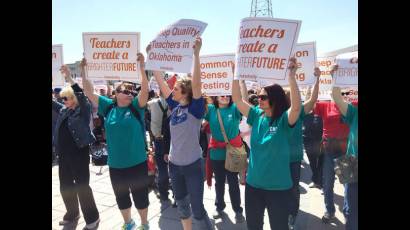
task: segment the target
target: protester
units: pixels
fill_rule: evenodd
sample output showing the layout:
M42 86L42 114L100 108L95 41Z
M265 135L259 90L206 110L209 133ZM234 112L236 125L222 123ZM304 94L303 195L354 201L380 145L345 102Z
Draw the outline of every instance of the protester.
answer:
M226 207L224 200L225 186L225 182L227 179L229 186L229 192L232 208L235 213L235 219L238 224L244 222L243 209L241 205L240 193L238 179L238 173L232 172L225 169L226 147L220 124L222 121L228 140L233 146L240 147L242 144L242 140L239 134L239 125L242 115L232 101L231 96L219 96L213 98L213 104L208 104L208 111L204 118L209 122L211 132L211 136L209 145L210 151L210 156L212 169L215 175L215 188L216 196L215 203L216 209L213 218L217 219L222 217L224 208ZM218 118L218 112L220 113L221 121Z
M317 115L314 115L312 110L311 112L305 115L303 122L303 142L307 157L308 157L309 161L310 168L312 172L311 178L312 182L309 186L311 188L315 188L322 189L322 174L323 160L323 156L320 149L323 131L323 123L322 118ZM309 89L306 97L310 99L310 89Z
M202 151L199 142L199 137L202 120L205 112L205 100L202 96L201 87L199 52L202 44L201 38L198 37L195 42L193 60L194 58L194 69L192 79L184 78L178 79L172 91L161 76L162 72L154 71L154 76L164 96L171 111L170 125L171 135L171 149L169 155L169 169L171 178L172 186L178 206L178 211L184 230L192 229L191 208L195 219L199 221L202 229L212 229L212 225L203 204L204 182L203 164L201 159ZM148 46L146 51L150 50L150 46Z
M258 95L259 101L259 107L250 106L246 100L242 99L238 80L233 81L232 95L233 101L237 106L239 110L247 119L248 124L252 126L250 157L246 181L245 194L245 205L247 225L248 229L252 230L257 229L263 229L263 221L265 209L268 208L269 219L271 229L288 230L289 202L292 185L292 181L289 164L290 164L290 151L289 140L301 111L300 93L295 78L296 71L297 67L295 58L291 58L289 64L289 81L291 98L291 102L289 106L283 87L277 84L264 87Z
M303 158L303 137L302 128L303 122L305 115L311 112L316 102L318 97L319 85L319 79L321 74L320 69L316 67L314 70L314 74L316 78L316 82L313 89L312 96L302 104L300 114L295 126L294 131L290 139L290 166L291 174L293 185L291 191L291 198L289 203L290 211L289 219L288 221L289 229L294 229L295 222L298 212L300 204L300 193L299 186L300 176L301 162ZM287 94L287 98L290 104L290 94L291 93Z
M323 188L325 208L325 212L322 218L323 223L328 223L335 218L334 191L333 191L335 179L334 164L335 159L345 154L346 150L347 139L349 131L349 127L343 122L341 113L334 101L320 101L316 103L314 110L314 114L320 116L323 121L322 150L323 152L323 168L322 172L323 176Z
M91 81L85 78L85 69L86 61L84 58L81 66L84 88L86 93L92 102L98 106L98 113L104 114L105 120L104 124L108 151L108 162L110 178L118 206L121 212L124 222L123 229L127 230L131 229L135 229L136 223L131 217L131 204L130 192L134 200L134 204L138 211L141 220L141 224L138 229L143 230L150 229L147 218L149 201L148 198L148 185L149 181L147 163L147 155L145 147L144 108L146 105L148 97L148 82L144 67L144 56L139 53L138 56L142 79L141 90L137 97L134 98L135 93L135 86L129 83L122 83L115 89L116 95L115 99L109 99L94 92L94 87Z
M89 186L90 174L89 168L90 156L89 157L90 150L89 145L95 141L95 137L92 134L89 125L91 117L91 105L88 99L84 94L83 91L73 79L67 66L63 66L61 69L62 74L71 85L60 91L60 97L64 105L56 101L52 100L52 106L53 110L59 113L55 127L55 144L56 150L59 154L59 169L60 191L67 211L59 225L69 225L75 222L80 218L79 213L79 202L86 224L83 230L92 229L97 229L100 221L99 217L99 213L95 203L91 187Z
M358 107L346 102L343 98L339 87L333 87L332 92L332 97L342 115L343 119L349 127L348 143L347 146L346 155L357 159L358 155ZM343 210L346 220L346 230L358 230L358 183L356 180L355 182L349 183L344 184L345 188L344 206ZM332 67L331 74L333 75L334 71L337 71L338 65Z
M157 185L159 190L161 205L165 205L170 202L168 197L169 193L169 182L168 163L164 160L164 155L168 155L169 151L170 140L169 129L169 120L168 118L170 114L167 104L161 92L159 98L152 99L152 100L148 102L148 108L150 111L151 116L151 120L150 125L154 143L155 151L155 158L158 170L158 176Z

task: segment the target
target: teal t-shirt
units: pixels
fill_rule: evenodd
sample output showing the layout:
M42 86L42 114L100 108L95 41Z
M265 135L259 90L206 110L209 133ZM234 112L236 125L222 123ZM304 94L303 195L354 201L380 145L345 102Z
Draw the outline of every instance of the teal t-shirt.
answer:
M303 120L305 116L304 107L303 103L301 106L301 110L300 115L295 125L293 133L289 143L290 145L290 161L291 163L296 162L300 162L303 158Z
M357 157L358 155L358 107L353 106L352 104L348 104L348 108L347 111L346 116L343 117L344 120L348 125L350 129L349 131L347 149L347 154L353 155Z
M108 114L104 123L106 134L108 153L108 166L114 168L126 168L131 167L143 162L147 159L145 148L145 132L140 123L128 107L121 107L115 106ZM113 102L113 100L100 95L99 100L98 112L103 115L107 109ZM140 115L143 123L144 121L144 109L139 107L138 100L136 97L132 102L132 106L134 106Z
M225 131L228 138L230 140L236 137L239 133L239 124L242 116L236 105L232 104L230 107L220 108L220 112L224 126ZM217 108L212 104L208 104L208 111L204 118L209 122L210 126L211 133L213 138L220 142L224 142L223 134L222 134L219 123L217 113ZM226 160L226 148L211 148L210 151L210 160Z
M288 121L288 111L284 112L280 117L273 121L272 125L269 125L271 118L264 115L263 110L253 107L251 107L248 114L247 123L252 126L250 155L247 178L246 180L248 184L256 188L268 190L286 190L291 188L293 184L291 179L290 168L290 153L289 140L294 129L289 126Z

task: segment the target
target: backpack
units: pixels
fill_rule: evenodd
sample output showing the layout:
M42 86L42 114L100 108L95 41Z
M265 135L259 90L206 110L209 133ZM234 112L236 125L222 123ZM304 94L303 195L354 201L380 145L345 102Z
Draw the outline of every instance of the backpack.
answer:
M163 136L162 149L162 153L169 153L170 147L170 141L171 137L170 132L170 124L169 126L170 121L170 117L167 113L168 107L164 108L161 103L161 101L158 101L158 104L163 114L162 115L161 134Z
M165 136L169 137L170 135L170 129L169 122L170 116L167 115L167 111L168 109L167 107L165 108L162 106L161 101L158 101L158 104L163 114L162 115L161 133L164 137Z
M145 146L146 151L148 150L146 141L145 140L145 127L144 123L143 123L140 115L136 109L131 104L127 107L131 110L131 112L138 121L142 127L143 135ZM114 103L109 105L105 112L104 117L106 119L108 115L113 108L117 106L117 104L115 101Z

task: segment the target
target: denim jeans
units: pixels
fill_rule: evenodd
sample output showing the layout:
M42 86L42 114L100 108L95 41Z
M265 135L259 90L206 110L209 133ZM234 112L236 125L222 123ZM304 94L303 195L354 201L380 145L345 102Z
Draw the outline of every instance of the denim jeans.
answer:
M334 163L334 158L330 153L326 152L324 153L323 164L323 184L324 200L326 211L326 212L330 214L334 214L335 212L334 197L334 184L335 180Z
M344 203L343 212L346 219L346 230L357 230L358 228L358 184L356 181L355 183L351 183L345 184L345 192Z
M299 187L300 175L301 167L301 163L300 161L298 162L294 162L290 163L290 168L293 185L292 189L291 190L291 196L289 204L290 211L290 215L294 216L295 217L297 216L300 204L300 191Z
M156 161L158 170L158 177L157 184L160 195L160 199L162 200L166 200L168 199L169 191L168 193L169 187L169 178L168 167L168 163L164 161L164 155L163 150L162 141L154 141L155 151L156 151L155 156Z
M216 196L215 205L218 211L223 211L226 206L224 201L225 185L225 180L227 179L229 187L229 193L232 206L232 209L236 212L242 213L243 211L241 205L240 192L238 178L238 173L232 172L225 169L225 160L211 160L212 169L215 175L215 186Z
M289 213L288 211L290 195L290 190L267 190L255 188L246 183L245 192L245 210L246 216L247 226L249 230L263 230L263 223L265 208L267 208L269 217L269 221L271 229L278 230L288 230L288 217Z
M321 143L319 142L311 143L309 142L304 144L305 149L309 162L312 173L312 177L311 178L312 182L318 185L323 186L322 181L323 158L323 154L320 153L320 147Z
M183 166L179 166L175 165L171 162L169 162L169 169L171 178L172 186L175 197L177 203L178 213L181 219L188 219L191 215L191 207L194 218L198 220L202 220L207 214L203 204L204 184L204 180L202 159L199 159L193 163L189 165Z

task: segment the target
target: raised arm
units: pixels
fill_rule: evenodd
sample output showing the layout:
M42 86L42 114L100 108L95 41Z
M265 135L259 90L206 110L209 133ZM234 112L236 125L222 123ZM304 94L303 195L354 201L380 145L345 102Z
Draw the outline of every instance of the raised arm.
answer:
M288 114L288 122L290 126L294 125L297 121L299 117L301 109L301 98L298 85L297 84L295 77L297 68L296 59L297 58L292 57L289 61L289 75L288 79L290 87L290 99L291 103Z
M321 73L320 69L317 66L314 70L314 75L317 77L316 82L313 88L313 91L310 97L306 102L305 100L304 107L304 113L306 114L310 113L310 112L313 108L313 107L316 102L318 97L319 85L319 80Z
M239 82L240 86L241 95L244 100L247 101L248 101L249 97L245 81L244 80L240 80Z
M153 74L156 81L157 82L160 89L164 97L164 98L168 98L171 93L172 93L172 89L169 88L168 84L167 84L162 76L163 71L153 71ZM146 48L146 53L148 54L151 48L151 47L150 43Z
M63 67L62 65L61 71L66 81L70 83L71 87L73 90L77 98L79 106L81 109L81 113L83 113L86 117L88 121L90 119L91 109L91 104L89 100L85 95L83 91L77 83L72 79L71 74L69 69L65 64Z
M112 94L112 89L110 84L108 80L107 83L107 97L110 97Z
M202 39L199 37L197 37L195 41L194 50L194 55L193 53L194 61L194 65L192 81L192 87L193 97L194 99L198 99L202 96L201 87L200 67L200 60L199 55L202 44Z
M344 116L347 114L348 104L349 103L345 102L341 94L341 90L340 87L333 86L331 95L332 97L332 98L338 107L342 115ZM337 71L338 67L338 65L333 65L330 72L333 79L334 72Z
M87 62L85 58L84 57L80 65L82 81L83 83L83 89L85 94L91 101L94 105L98 107L98 100L100 95L95 92L93 82L86 78L85 66L86 68Z
M138 95L138 100L140 108L142 108L146 106L148 99L148 79L145 72L145 68L144 57L142 53L138 53L137 55L140 67L141 75L141 89L139 94Z
M248 117L249 110L251 106L249 105L247 101L244 100L244 98L242 98L240 89L239 80L233 80L232 87L232 98L233 102L237 105L238 110L244 115L242 116ZM232 67L232 72L234 73L235 66Z

